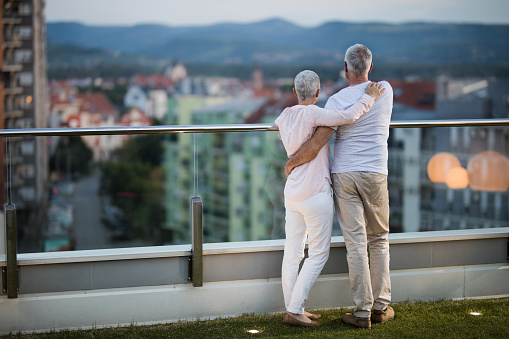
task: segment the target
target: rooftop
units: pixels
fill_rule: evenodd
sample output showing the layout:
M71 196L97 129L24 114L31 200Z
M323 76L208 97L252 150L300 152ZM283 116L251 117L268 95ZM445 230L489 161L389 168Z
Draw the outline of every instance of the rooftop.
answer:
M16 337L31 338L35 337L52 338L116 338L120 337L139 338L249 338L261 337L268 338L306 338L310 337L329 338L396 338L400 337L426 338L509 337L509 323L505 320L509 318L509 297L498 299L456 300L393 304L397 316L393 321L383 324L372 324L372 330L361 330L342 323L341 317L352 309L341 308L337 309L317 310L322 316L318 321L322 326L315 328L289 327L281 322L284 313L278 313L258 315L248 314L237 317L208 320L185 321L149 326L138 326L134 324L124 327L99 328L48 333L43 335L25 335Z

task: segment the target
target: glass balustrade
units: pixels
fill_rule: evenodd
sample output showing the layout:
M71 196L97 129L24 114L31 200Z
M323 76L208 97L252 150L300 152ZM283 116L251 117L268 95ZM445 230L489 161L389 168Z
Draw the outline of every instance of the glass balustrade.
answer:
M10 138L12 150L6 157L6 167L12 175L6 182L17 210L18 253L186 244L191 244L191 198L198 195L203 201L203 238L206 243L284 239L284 167L287 157L281 142L274 131L251 131L247 132L218 132L139 135L47 136ZM389 140L388 183L390 198L390 232L408 232L509 227L509 126L504 126L392 128ZM333 235L342 235L335 220Z

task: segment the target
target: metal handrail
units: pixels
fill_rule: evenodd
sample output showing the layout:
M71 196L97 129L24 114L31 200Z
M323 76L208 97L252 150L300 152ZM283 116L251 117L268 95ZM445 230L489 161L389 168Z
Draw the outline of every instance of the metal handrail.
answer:
M113 127L60 128L43 128L21 129L0 129L0 137L55 136L102 135L124 135L149 134L199 133L232 132L267 131L273 130L275 125L271 123L264 123L260 124L226 124L204 125L165 125L157 126ZM390 128L424 128L439 127L502 126L509 126L509 118L503 118L499 119L463 119L441 120L428 120L394 121L390 122Z

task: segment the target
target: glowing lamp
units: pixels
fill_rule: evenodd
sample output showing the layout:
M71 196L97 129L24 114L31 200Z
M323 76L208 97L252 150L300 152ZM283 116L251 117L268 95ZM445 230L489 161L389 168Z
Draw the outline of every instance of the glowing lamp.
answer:
M469 182L467 170L462 167L455 167L451 169L450 169L446 176L446 182L447 186L451 189L464 189L469 186Z
M509 186L509 159L500 153L493 151L484 151L474 156L468 164L467 169L470 185L473 190L477 190L491 192L502 192L507 190Z
M434 156L429 160L427 167L427 172L428 176L432 182L439 183L446 183L447 179L447 175L450 170L457 167L462 167L459 161L453 154L445 152L434 154Z

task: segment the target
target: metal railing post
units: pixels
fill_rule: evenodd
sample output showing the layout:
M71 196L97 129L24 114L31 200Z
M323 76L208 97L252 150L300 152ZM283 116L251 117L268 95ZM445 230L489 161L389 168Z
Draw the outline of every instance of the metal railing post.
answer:
M194 197L191 199L192 209L192 275L193 287L199 287L203 286L203 203L201 197Z
M16 224L16 209L14 204L4 204L6 234L6 249L7 273L6 285L8 298L17 298L18 296L19 283L17 261L17 247Z
M12 200L12 194L11 190L12 178L11 172L12 154L11 146L8 137L6 140L6 153L8 161L8 167L6 171L7 197L7 202L4 206L4 212L6 235L6 260L7 264L6 271L6 284L4 288L6 287L8 298L17 298L18 296L19 285L17 261L17 236L16 213L16 208Z

